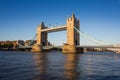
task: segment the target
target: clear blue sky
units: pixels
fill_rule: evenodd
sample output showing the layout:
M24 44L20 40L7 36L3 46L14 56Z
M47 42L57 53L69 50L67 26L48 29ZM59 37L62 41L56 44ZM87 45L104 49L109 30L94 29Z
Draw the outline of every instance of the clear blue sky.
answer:
M111 43L116 43L120 42L120 0L0 0L0 41L3 40L27 40L32 39L36 32L36 29L39 24L43 21L44 21L45 25L46 25L50 27L49 23L51 26L64 25L66 24L66 18L72 16L70 15L74 12L76 17L80 19L81 25L80 23L81 29L81 30L99 40L100 40ZM48 39L50 41L55 44L59 44L65 42L66 42L66 31L64 31L62 32L50 33ZM87 39L85 43L81 38L81 44L86 43L87 41Z

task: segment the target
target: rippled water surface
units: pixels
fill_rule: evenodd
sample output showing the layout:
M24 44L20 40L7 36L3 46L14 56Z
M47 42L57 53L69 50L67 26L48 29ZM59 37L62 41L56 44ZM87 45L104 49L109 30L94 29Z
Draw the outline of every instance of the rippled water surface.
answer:
M82 54L63 54L60 52L55 51L51 52L34 53L30 52L9 52L1 51L0 54L0 80L120 80L120 54L116 54L111 52L90 52Z

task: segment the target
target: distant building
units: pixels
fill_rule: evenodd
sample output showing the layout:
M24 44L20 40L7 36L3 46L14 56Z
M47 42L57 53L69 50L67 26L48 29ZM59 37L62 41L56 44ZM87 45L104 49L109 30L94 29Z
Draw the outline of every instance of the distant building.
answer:
M8 41L0 41L0 49L3 50L8 50L15 49L17 45L17 41L12 41L6 40Z

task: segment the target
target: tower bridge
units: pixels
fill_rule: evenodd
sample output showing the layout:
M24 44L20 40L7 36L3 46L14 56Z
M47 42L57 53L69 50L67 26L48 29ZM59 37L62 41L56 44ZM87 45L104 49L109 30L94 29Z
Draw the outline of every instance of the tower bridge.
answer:
M33 50L38 51L42 51L42 46L48 46L48 42L47 37L48 37L48 33L53 32L61 31L66 30L67 32L67 43L63 45L63 52L76 52L76 46L79 45L80 45L80 37L79 33L73 28L76 27L79 31L80 27L80 23L79 19L76 18L74 14L73 13L71 17L67 19L66 24L67 25L62 26L52 27L50 28L46 27L44 23L42 22L37 28L37 43L36 44L38 45L33 46Z
M96 43L97 44L107 44L104 42L102 42L95 39L87 35L83 32L80 31L80 23L79 19L76 18L74 14L71 14L73 15L69 18L67 18L66 23L66 25L53 27L49 28L45 26L44 22L41 23L37 28L37 33L34 38L37 37L36 42L36 44L32 46L29 45L25 47L21 47L21 46L20 44L20 48L32 48L32 51L43 51L43 49L54 48L62 48L62 52L64 53L68 53L71 52L69 53L83 52L84 50L84 48L118 48L116 49L120 48L120 46L117 46L117 47L113 45L109 44L110 45L92 46L81 46L80 43L80 35L84 36L87 39ZM64 31L65 29L67 33L67 43L66 43L61 46L57 47L53 46L49 46L48 43L48 33L56 32L60 31ZM30 44L32 43L31 41Z

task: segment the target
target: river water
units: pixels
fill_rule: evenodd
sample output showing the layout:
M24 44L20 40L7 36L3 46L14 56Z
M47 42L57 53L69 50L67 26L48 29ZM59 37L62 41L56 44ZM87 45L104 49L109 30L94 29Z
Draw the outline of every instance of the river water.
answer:
M0 54L0 80L120 80L120 54L116 54L111 52L89 52L81 54L62 54L62 53L58 51L44 52L40 53L24 52L1 51Z

